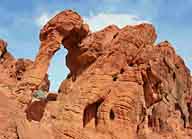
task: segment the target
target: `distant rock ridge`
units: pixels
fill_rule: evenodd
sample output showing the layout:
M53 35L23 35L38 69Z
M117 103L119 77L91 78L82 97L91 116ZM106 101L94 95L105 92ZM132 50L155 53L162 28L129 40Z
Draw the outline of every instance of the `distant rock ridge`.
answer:
M65 139L169 139L192 139L192 78L189 71L181 57L177 55L174 49L167 40L155 45L157 35L153 25L144 23L132 26L128 25L122 28L112 25L108 26L97 32L91 32L88 25L85 23L79 14L71 10L65 10L54 17L41 29L40 36L41 45L38 54L33 62L25 59L19 59L17 60L6 51L7 43L0 39L0 69L1 73L0 84L0 97L14 104L13 108L4 109L6 101L0 102L0 120L3 124L0 127L1 134L0 139ZM61 84L57 94L48 92L49 84L47 73L51 59L54 55L63 45L68 51L66 58L66 62L70 72L68 76ZM8 84L12 85L11 91L5 87ZM18 113L13 116L11 114L12 109ZM6 123L5 119L10 119ZM1 119L1 115L6 115L2 118ZM11 97L8 96L8 91Z

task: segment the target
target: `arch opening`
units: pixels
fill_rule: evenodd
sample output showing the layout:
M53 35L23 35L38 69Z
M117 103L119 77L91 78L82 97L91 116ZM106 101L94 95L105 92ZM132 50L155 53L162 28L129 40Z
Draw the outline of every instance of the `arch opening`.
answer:
M94 103L87 105L85 109L84 108L83 119L83 127L87 127L94 128L96 127L98 123L97 114L99 106L101 105L104 100L102 99L100 99Z
M58 75L54 76L50 73L50 80L52 81L51 90L54 88L55 91L57 85L59 81L58 79L61 77L62 79L59 80L62 80L66 77L62 77L57 70L61 70L61 67L55 69L54 70L54 66L49 67L50 63L52 66L54 62L57 58L58 53L62 52L58 51L61 47L60 45L63 44L70 54L73 51L74 55L78 55L79 51L71 50L73 48L78 49L77 46L80 41L84 38L86 37L89 32L89 29L87 25L82 23L84 22L83 21L79 15L75 12L71 10L66 10L56 15L55 17L48 21L48 22L41 30L40 35L40 39L41 43L39 51L35 59L33 66L28 72L25 77L25 83L31 84L33 89L37 88L40 85L44 78L47 72L52 73L55 70L54 74ZM66 64L59 64L60 66L65 65L66 65L70 68L70 72L75 78L77 74L77 67L79 67L79 63L76 58L77 58L77 56L73 57L73 55L69 54L66 56L67 62ZM64 75L63 76L66 76L68 70L66 70ZM74 61L76 61L75 65ZM55 56L56 51L57 53Z
M69 51L65 48L61 46L61 49L57 51L51 60L50 65L48 71L49 78L50 82L50 90L48 91L53 92L58 92L59 88L59 87L64 79L66 79L67 76L69 72L68 66L67 68L66 63L66 56L68 52Z
M110 120L114 120L115 118L115 114L113 110L111 109L109 114Z

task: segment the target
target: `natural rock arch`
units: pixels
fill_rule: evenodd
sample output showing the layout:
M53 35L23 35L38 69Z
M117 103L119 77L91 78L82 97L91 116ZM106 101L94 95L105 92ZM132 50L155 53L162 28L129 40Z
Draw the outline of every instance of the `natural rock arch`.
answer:
M40 35L40 39L41 43L39 51L35 59L34 63L32 67L25 75L25 81L23 82L27 83L32 84L36 86L39 86L43 80L48 70L49 65L52 58L56 52L60 49L62 43L66 49L67 49L69 53L80 53L77 46L80 41L89 33L89 29L87 25L83 23L83 21L81 17L75 12L71 10L65 10L57 15L48 22L41 30ZM68 60L67 62L67 66L69 67L71 74L76 75L76 66L78 66L78 63L75 64L75 68ZM77 57L72 57L71 60L75 62L75 60L73 60ZM73 49L73 51L70 50Z

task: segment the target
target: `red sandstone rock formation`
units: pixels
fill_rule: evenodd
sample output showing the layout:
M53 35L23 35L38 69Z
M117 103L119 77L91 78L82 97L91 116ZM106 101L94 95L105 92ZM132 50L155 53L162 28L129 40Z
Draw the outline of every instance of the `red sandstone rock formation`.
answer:
M51 59L56 51L58 51L62 44L68 51L66 62L70 72L67 78L61 84L57 98L54 94L47 95L51 98L34 101L30 101L26 110L27 114L21 111L17 121L10 132L13 139L19 138L20 139L118 139L179 139L181 138L188 139L192 138L192 131L190 128L192 125L192 90L191 86L192 82L190 72L185 65L181 57L178 56L170 43L165 41L155 45L155 41L157 36L154 27L150 24L143 24L132 26L126 26L121 29L114 25L109 26L98 32L91 33L81 17L75 11L67 10L58 14L45 25L41 31L40 35L41 45L36 58L28 70L21 75L22 68L21 67L16 77L22 78L21 84L17 85L15 91L22 88L30 94L34 88L39 88L46 77L46 75ZM4 114L4 109L2 114L7 117L1 118L0 112L0 119L10 119L14 122L14 119L8 114ZM7 43L1 42L0 46L2 53ZM0 104L0 110L4 107L5 101ZM8 129L3 125L1 129L5 134L4 129ZM27 92L19 91L21 95ZM5 125L12 125L5 121ZM48 100L56 100L51 102Z
M24 73L28 71L31 67L33 65L33 61L32 61L28 59L15 59L7 50L7 44L5 41L1 40L0 41L0 74L1 72L0 81L0 89L7 88L7 91L16 93L16 94L10 96L12 97L16 97L14 96L18 94L16 92L12 91L16 88L17 88L17 84L18 84L24 80ZM38 88L43 90L48 92L50 84L48 78L47 72L46 71L44 78L40 84L39 84ZM11 93L6 93L6 95L10 94ZM29 98L31 97L29 96L28 96ZM23 96L22 94L21 96Z

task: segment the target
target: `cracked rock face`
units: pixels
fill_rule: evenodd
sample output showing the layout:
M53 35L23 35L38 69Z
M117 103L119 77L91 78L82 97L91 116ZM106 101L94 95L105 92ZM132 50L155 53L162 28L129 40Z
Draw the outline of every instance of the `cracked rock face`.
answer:
M20 82L24 80L24 73L28 71L31 67L33 65L33 61L32 61L28 59L24 59L20 58L21 59L15 59L7 50L7 43L4 41L0 39L0 74L1 72L0 80L0 84L6 86L13 88ZM44 89L42 90L48 91L49 89L50 84L48 78L47 72L46 71L44 78L39 86L39 88Z
M107 138L141 138L145 138L149 139L154 138L176 138L185 137L185 128L190 125L189 118L189 114L186 97L191 95L191 88L190 73L183 61L175 52L170 43L166 41L156 45L155 43L156 35L154 27L149 24L142 24L134 26L129 26L119 29L115 26L109 26L98 32L90 34L80 42L78 49L84 52L76 59L81 61L87 67L82 70L80 65L76 70L80 70L79 74L75 75L71 72L69 78L63 81L60 88L59 107L58 119L54 123L57 129L64 133L60 138L67 138L68 134L72 136L77 134L86 138L101 138L101 135ZM69 49L67 57L77 57L72 54ZM77 130L65 132L69 127ZM93 61L89 61L90 57L94 57ZM70 70L73 67L68 66ZM75 81L73 78L75 76Z
M19 119L25 119L24 111L23 109L30 98L30 94L26 92L31 92L29 91L24 91L20 94L16 91L18 83L23 81L24 77L24 74L29 68L33 63L34 62L28 59L15 59L7 50L7 43L4 41L0 39L0 139L18 139L18 129L21 120ZM39 86L42 90L48 91L49 89L49 82L47 74Z
M27 108L33 115L38 116L37 120L33 119L28 121L29 117L23 116L21 122L16 122L15 126L17 130L16 132L19 139L25 139L32 138L41 139L45 138L56 139L135 139L179 139L181 138L188 139L192 138L192 94L191 89L192 79L189 71L181 57L177 55L174 49L168 41L164 41L158 44L155 43L157 37L155 29L152 24L142 24L120 28L114 25L108 26L97 32L92 33L89 29L88 25L84 23L82 17L75 12L70 10L66 10L58 14L54 17L41 29L40 36L41 46L34 62L22 77L25 84L39 87L45 78L51 59L59 48L63 45L68 51L66 62L70 72L67 78L61 83L56 101L51 102L41 105L40 101Z

